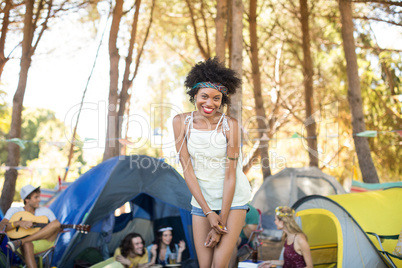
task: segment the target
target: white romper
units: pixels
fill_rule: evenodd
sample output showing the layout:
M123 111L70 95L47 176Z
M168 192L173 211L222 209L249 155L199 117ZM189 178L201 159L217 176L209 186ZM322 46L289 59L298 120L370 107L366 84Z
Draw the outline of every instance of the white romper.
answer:
M227 142L225 132L229 130L227 119L223 113L215 129L211 131L207 130L200 130L193 128L193 112L186 117L185 124L188 124L185 136L187 140L187 146L191 159L194 171L203 195L209 207L213 210L221 210L222 202L224 180L225 178L225 169L227 161ZM240 150L236 173L236 184L235 191L231 207L245 205L250 201L251 195L251 190L249 182L242 170L242 159ZM191 205L201 209L200 206L193 196L191 201ZM222 120L222 129L218 132L218 126ZM181 146L178 153L180 153L182 146Z

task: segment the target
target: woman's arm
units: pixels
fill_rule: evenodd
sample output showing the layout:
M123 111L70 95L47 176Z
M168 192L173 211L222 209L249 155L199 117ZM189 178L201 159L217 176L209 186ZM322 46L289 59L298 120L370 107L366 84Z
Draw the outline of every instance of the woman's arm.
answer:
M157 253L157 249L158 245L154 244L150 246L149 252L150 256L149 260L149 264L153 264L152 265L156 263Z
M269 261L265 261L257 266L259 267L257 268L268 268L272 266L273 265L282 266L284 265L284 261L282 260L267 260Z
M121 255L117 255L116 257L115 255L115 260L119 262L126 267L130 267L131 268L133 266L131 262L128 258L126 258Z
M211 210L206 201L202 193L193 169L187 147L187 140L185 140L185 136L187 127L184 123L186 114L179 114L174 117L173 122L173 126L176 146L176 150L179 151L182 144L183 143L180 153L180 161L183 168L183 174L187 185L190 191L200 206L204 213L204 214L210 212ZM218 225L224 226L219 217L216 213L211 213L206 216L212 228L214 228L217 233L222 234L226 233L227 231L221 229Z
M227 160L224 184L223 191L222 206L221 215L220 213L221 220L224 224L225 227L229 213L234 195L236 183L236 170L238 162L240 151L240 140L239 142L240 135L240 131L239 126L237 120L232 118L228 118L230 129L226 134L227 142Z
M295 250L299 249L300 250L306 264L306 268L313 268L313 263L311 254L310 247L304 235L297 235L295 241Z
M184 241L182 240L181 240L178 245L174 245L176 246L177 253L178 252L177 257L177 261L179 264L182 260L182 254L185 249L186 249L186 245Z

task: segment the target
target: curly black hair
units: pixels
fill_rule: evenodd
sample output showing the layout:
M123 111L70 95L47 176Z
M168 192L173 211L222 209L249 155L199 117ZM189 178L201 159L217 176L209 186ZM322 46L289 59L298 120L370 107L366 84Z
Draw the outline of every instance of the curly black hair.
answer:
M134 250L134 247L132 243L132 239L138 237L140 237L142 242L145 248L145 242L143 238L140 234L136 233L130 233L125 236L125 237L121 242L120 247L121 253L123 257L127 258L128 254L129 256L130 251ZM143 256L145 253L145 249L143 253L141 256Z
M193 103L195 102L194 96L198 93L199 88L193 89L193 86L200 82L204 82L219 83L225 86L228 90L228 95L234 94L241 83L241 79L237 77L237 75L235 71L231 69L224 66L224 64L220 63L217 57L213 57L215 58L210 58L205 61L198 62L190 71L187 76L184 84L187 89L187 93L190 97L190 102ZM222 101L222 105L230 104L230 98L223 93Z

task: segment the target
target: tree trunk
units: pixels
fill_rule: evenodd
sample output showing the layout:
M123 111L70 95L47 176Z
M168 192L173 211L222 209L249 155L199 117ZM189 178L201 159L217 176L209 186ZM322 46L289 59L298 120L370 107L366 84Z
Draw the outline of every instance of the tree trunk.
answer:
M372 159L368 142L367 137L359 137L354 134L365 131L365 125L360 85L360 80L358 74L357 56L355 50L355 43L353 35L354 27L352 17L352 9L350 0L339 0L339 7L341 16L343 45L346 61L348 84L348 97L349 105L352 116L353 137L360 168L364 182L369 183L378 183L379 181L377 173Z
M231 67L232 65L232 56L231 58L232 52L232 44L233 26L232 28L233 22L233 18L232 13L233 5L232 0L227 0L227 10L228 8L227 14L228 14L226 30L226 40L227 44L226 45L228 49L228 56L229 54L228 61L228 66Z
M135 11L132 25L131 34L127 59L126 57L124 76L123 74L122 88L121 92L119 96L119 105L118 116L119 120L116 120L116 128L115 126L116 131L115 136L117 137L121 137L121 133L124 114L126 110L126 104L128 100L129 96L128 91L132 84L132 80L130 80L130 69L132 62L133 53L136 36L138 25L139 11L141 4L141 0L136 0L135 7L136 7ZM116 151L118 154L113 156L116 156L122 151L120 150ZM137 61L137 65L139 64Z
M16 138L21 138L21 132L22 112L24 96L26 88L29 68L30 68L31 60L33 52L32 43L34 30L33 19L33 9L35 0L26 0L26 10L24 19L24 23L22 47L22 54L20 64L21 67L19 76L19 80L16 92L13 99L12 121L11 122L10 131L8 137L9 139ZM11 168L5 172L5 177L0 204L2 211L6 212L12 203L15 192L15 187L18 174L17 170L15 168ZM9 142L8 147L7 166L14 167L19 166L20 150L19 145Z
M230 68L237 72L239 78L242 78L242 61L243 39L242 31L243 29L243 5L242 0L232 0L232 39L231 62ZM241 119L242 95L242 87L240 86L236 91L236 92L231 98L231 104L229 108L229 115L238 120L239 126L243 125Z
M219 61L225 63L226 59L225 52L225 27L227 19L227 0L217 0L217 14L215 19L216 29L216 49L215 47L216 56L218 57Z
M390 90L390 95L396 95L394 77L395 79L395 75L392 72L392 70L387 64L384 60L379 57L379 58L382 62L381 61L381 66L386 78L386 81ZM379 52L377 55L379 56Z
M266 123L267 122L266 113L264 106L264 101L262 96L261 77L259 65L259 60L258 56L259 52L258 46L257 25L256 18L257 20L257 0L250 0L249 20L250 42L251 60L252 70L253 90L254 94L255 108L256 113L260 139L259 151L261 162L262 173L264 179L271 175L271 171L270 167L268 149L268 127Z
M5 49L5 42L7 34L9 24L9 20L10 10L12 6L12 4L11 0L6 0L4 9L3 14L3 21L1 30L0 43L0 82L1 80L1 76L5 65L9 59L10 58L6 57L4 53Z
M108 110L107 125L106 136L105 149L103 157L103 161L113 157L114 156L119 155L119 148L118 137L116 137L116 133L119 133L119 130L116 130L116 123L119 118L117 118L118 85L119 73L119 62L120 56L117 47L117 39L119 30L119 26L123 12L123 0L116 0L116 4L113 13L112 25L110 30L109 45L110 71L110 77L109 100Z
M307 143L309 155L309 166L314 166L318 167L317 135L316 134L316 124L314 116L313 79L313 66L310 48L309 21L309 12L308 7L307 0L300 0L301 27L302 33L302 43L304 59L303 62L303 70L304 80L303 82L305 91L306 119L304 123L307 131Z

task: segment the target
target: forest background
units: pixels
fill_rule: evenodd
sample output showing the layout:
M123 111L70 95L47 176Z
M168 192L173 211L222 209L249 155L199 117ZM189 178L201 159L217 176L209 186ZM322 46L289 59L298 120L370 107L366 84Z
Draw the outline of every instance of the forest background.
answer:
M186 74L196 62L215 56L242 76L243 83L226 112L241 121L243 128L244 169L255 192L265 177L288 167L317 166L346 185L353 179L369 182L401 181L402 107L401 77L402 65L402 5L399 1L331 0L309 1L172 0L95 1L59 0L4 0L0 5L0 17L2 24L0 43L0 186L3 190L0 205L3 211L19 198L18 189L28 183L52 189L62 180L73 181L96 164L118 155L141 154L162 158L175 167L175 150L171 119L178 113L195 109L188 101L183 84Z

